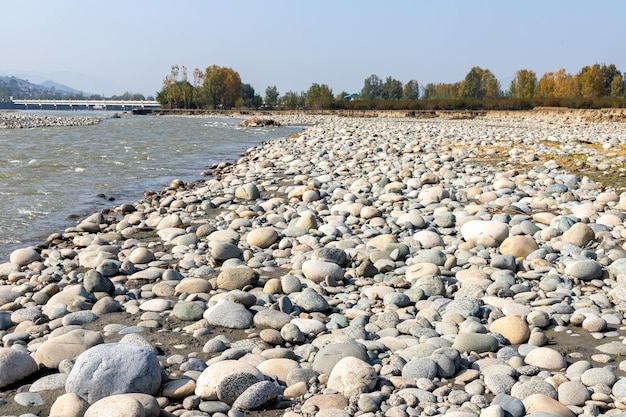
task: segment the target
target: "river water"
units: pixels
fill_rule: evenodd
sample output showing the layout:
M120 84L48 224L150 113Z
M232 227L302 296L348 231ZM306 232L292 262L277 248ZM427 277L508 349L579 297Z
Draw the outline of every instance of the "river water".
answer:
M142 198L145 191L158 191L166 188L173 179L191 181L201 179L201 172L213 163L238 159L245 150L264 141L288 136L303 129L297 127L261 128L242 128L237 126L240 119L229 118L183 117L125 116L119 118L107 118L97 125L76 127L51 127L27 129L0 129L0 262L6 262L11 251L17 248L43 242L50 233L61 232L77 223L67 215L86 216L102 209L136 201ZM53 116L92 116L92 113L52 112Z

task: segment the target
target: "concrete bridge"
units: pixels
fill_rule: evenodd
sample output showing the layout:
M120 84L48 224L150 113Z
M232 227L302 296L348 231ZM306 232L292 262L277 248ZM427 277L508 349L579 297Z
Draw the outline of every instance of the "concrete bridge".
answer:
M68 99L52 100L43 99L39 100L31 99L26 100L16 99L12 99L13 105L23 107L28 110L48 109L59 110L122 110L145 109L153 109L162 107L158 101L139 100L72 100Z

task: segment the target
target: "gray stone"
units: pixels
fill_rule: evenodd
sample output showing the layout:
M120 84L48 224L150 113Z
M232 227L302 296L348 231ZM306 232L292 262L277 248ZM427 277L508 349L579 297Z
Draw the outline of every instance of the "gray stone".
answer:
M599 384L605 385L611 387L617 381L617 377L613 371L609 369L605 368L590 368L592 369L585 370L580 377L580 381L587 387L592 387Z
M582 406L586 404L584 403L591 398L591 393L583 383L576 381L566 381L558 386L558 401L563 404L566 405Z
M558 396L556 389L549 383L544 380L530 380L525 382L519 383L513 386L511 390L511 395L522 400L527 397L534 394L541 394L549 397L556 400Z
M505 374L501 374L491 373L484 376L485 386L494 394L509 394L512 388L516 381L512 376Z
M286 385L291 386L299 382L304 382L308 384L312 379L317 379L320 373L312 369L304 368L294 368L289 371L286 377Z
M121 269L121 262L113 259L104 259L101 263L96 270L105 277L113 276L119 273Z
M402 376L417 379L422 378L426 378L432 380L437 374L437 365L432 359L428 358L415 358L406 363L402 369Z
M461 352L476 352L480 353L485 352L496 352L498 347L498 342L496 338L489 334L469 333L463 333L456 335L453 346L453 347Z
M383 298L383 303L385 306L394 305L401 308L406 307L410 305L411 301L409 296L403 293L397 292L391 292L393 293L386 294Z
M422 291L426 297L437 296L445 294L445 287L441 278L437 276L425 276L416 280L412 286L412 289L418 289Z
M12 321L11 320L11 312L5 311L0 311L0 331L6 330L10 329L14 325ZM2 304L0 301L0 305Z
M200 320L203 316L205 310L199 303L191 301L178 301L174 306L172 310L172 314L179 319L185 321L195 321Z
M45 405L45 401L39 393L27 392L19 392L14 397L14 401L19 405L26 407L33 407Z
M236 401L241 394L254 384L260 382L258 376L254 374L243 372L237 372L225 376L217 383L216 390L217 396L219 400L231 405Z
M86 291L91 294L97 292L104 292L109 294L113 294L115 290L115 287L111 280L95 270L91 269L85 273L83 280L83 285Z
M612 393L615 397L620 399L625 398L626 398L626 378L621 378L613 385L612 389Z
M36 249L30 247L25 248L21 248L14 251L10 254L10 262L19 266L24 266L28 265L33 262L38 261L41 259L39 254Z
M121 311L123 307L119 302L111 297L103 297L94 304L92 308L92 312L97 316L100 317L106 314L114 312Z
M258 280L258 274L253 269L246 267L236 267L238 268L227 269L223 270L218 276L217 281L217 287L221 289L228 290L242 289L249 285L255 285Z
M211 243L211 255L215 260L222 261L229 259L235 258L239 258L242 253L241 249L236 245L232 243L228 242L217 241Z
M294 343L303 343L306 338L305 336L296 324L288 323L281 328L280 333L281 337L287 342Z
M93 322L93 321L97 320L98 316L92 311L88 310L82 310L65 315L62 320L62 323L64 326L81 325Z
M253 318L254 325L258 328L262 329L267 328L278 330L280 331L282 328L292 320L292 316L281 311L270 309L264 309L256 313Z
M68 377L65 388L68 393L75 393L89 402L92 403L102 398L121 393L143 393L153 395L157 394L161 384L161 368L157 356L149 350L129 344L119 343L98 345L82 353L78 358Z
M314 371L328 375L330 375L336 363L343 358L350 356L355 357L369 363L369 358L366 350L364 346L358 343L334 343L322 347L317 353L314 360L312 368Z
M158 355L158 349L144 337L139 333L128 333L121 338L119 343L131 344L132 345L143 348L154 353L156 355Z
M608 272L614 277L616 277L620 275L626 274L626 258L620 258L611 263L607 268Z
M521 400L512 396L507 394L502 393L496 395L493 399L491 403L493 405L499 405L504 411L506 417L523 417L526 413L525 407Z
M235 197L239 199L246 200L255 200L260 198L260 192L258 188L255 184L251 183L247 183L242 186L238 187L235 191Z
M222 300L215 305L209 308L203 313L203 317L210 325L235 329L248 329L253 323L253 316L251 312L246 309L244 305L226 300Z
M299 307L306 312L323 312L327 311L331 308L325 298L316 292L312 289L305 289L302 293L297 296L294 301L294 304Z
M68 374L58 373L45 376L39 379L32 384L29 389L30 392L36 392L52 390L60 389L64 389L68 376Z
M299 278L293 275L284 275L281 279L281 286L284 293L288 295L292 293L301 291L302 287L302 284Z
M412 259L412 263L418 263L425 262L433 264L439 266L444 266L447 259L446 254L442 251L438 249L422 249L415 254Z
M34 359L25 351L8 348L0 348L0 389L15 382L21 381L23 379L38 371L38 366Z
M302 264L302 274L308 279L316 283L321 283L328 279L335 281L341 281L344 276L344 269L335 263L316 259L309 259Z
M346 252L342 249L330 247L323 247L315 250L311 256L311 259L334 263L340 266L344 265L348 262L349 258Z
M271 381L261 381L250 386L238 396L232 405L232 408L236 410L252 410L276 400L281 393L281 391L277 385Z
M602 277L603 273L602 265L596 261L592 260L580 260L569 263L565 268L564 272L566 274L584 281L600 278Z

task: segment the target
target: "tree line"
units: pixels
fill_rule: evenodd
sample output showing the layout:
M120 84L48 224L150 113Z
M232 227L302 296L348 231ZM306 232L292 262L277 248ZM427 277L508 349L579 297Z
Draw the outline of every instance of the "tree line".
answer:
M185 66L172 65L170 74L165 77L161 91L157 93L156 99L166 108L203 109L261 108L278 109L351 109L355 110L376 109L406 109L410 110L429 109L526 109L538 106L560 106L580 108L613 107L624 107L626 103L624 77L614 64L596 64L584 67L577 73L571 74L562 69L555 72L546 72L539 80L535 72L525 69L517 71L507 90L503 90L499 82L490 70L477 67L472 67L463 80L455 83L429 83L423 86L413 79L405 83L391 77L381 78L374 74L366 78L360 91L352 94L343 91L336 94L325 84L313 83L306 92L289 91L281 96L275 85L268 86L263 97L250 85L242 82L239 74L231 68L212 65L203 70L195 69L190 82Z

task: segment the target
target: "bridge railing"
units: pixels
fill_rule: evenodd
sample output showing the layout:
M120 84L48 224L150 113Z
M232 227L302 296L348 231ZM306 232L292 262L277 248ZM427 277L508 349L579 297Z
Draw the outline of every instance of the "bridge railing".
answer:
M162 105L157 101L145 100L80 100L58 99L54 99L50 100L46 99L13 99L12 102L17 105L36 106L56 106L83 107L94 107L98 108L117 107L132 107L136 108L153 107L159 107Z

